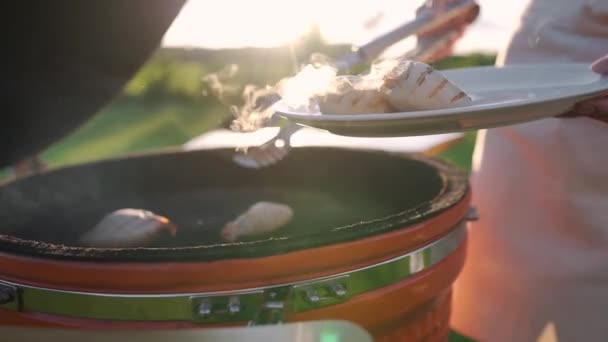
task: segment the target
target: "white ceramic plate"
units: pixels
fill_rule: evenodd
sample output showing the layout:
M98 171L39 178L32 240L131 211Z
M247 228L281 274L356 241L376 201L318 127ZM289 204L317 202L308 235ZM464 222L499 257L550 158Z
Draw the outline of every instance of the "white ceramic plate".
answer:
M281 101L277 102L274 107L276 114L302 125L325 129L338 135L378 137L405 136L449 133L511 125L555 116L569 111L577 102L608 91L608 77L592 72L588 64L533 64L499 67L479 67L445 70L441 72L473 98L473 104L466 107L436 110L390 113L377 113L349 115L296 112L291 110Z

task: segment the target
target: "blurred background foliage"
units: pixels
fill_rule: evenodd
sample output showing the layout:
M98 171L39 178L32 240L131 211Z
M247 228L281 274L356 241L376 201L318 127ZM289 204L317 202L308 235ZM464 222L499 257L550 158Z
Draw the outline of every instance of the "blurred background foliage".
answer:
M42 154L42 158L53 166L78 163L130 153L183 144L194 137L210 130L226 127L232 117L229 105L242 105L242 93L245 86L253 84L261 87L274 84L281 79L294 74L296 66L310 62L311 55L319 53L334 59L352 49L349 45L329 45L324 42L318 28L313 28L293 44L274 48L247 48L214 50L210 49L160 48L148 61L125 87L123 92L98 112L96 116L75 132L51 147ZM494 64L495 55L472 54L464 56L453 56L432 64L435 68L444 69ZM458 153L449 152L443 156L466 169L475 134L470 134L460 146L456 146ZM217 98L217 91L209 80L218 79L222 85L222 99ZM367 66L362 66L358 72L364 72Z

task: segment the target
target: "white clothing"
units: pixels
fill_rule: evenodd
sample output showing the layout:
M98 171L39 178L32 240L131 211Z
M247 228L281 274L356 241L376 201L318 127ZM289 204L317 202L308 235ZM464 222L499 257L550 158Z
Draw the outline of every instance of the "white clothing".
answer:
M535 342L549 324L554 326L558 341L608 342L608 150L608 124L589 118L560 119L552 118L525 124L500 128L480 132L474 154L472 183L474 204L478 209L480 220L471 224L466 264L455 286L452 325L457 331L481 341ZM608 0L533 0L526 10L519 27L506 50L498 59L499 64L568 62L591 62L608 53Z

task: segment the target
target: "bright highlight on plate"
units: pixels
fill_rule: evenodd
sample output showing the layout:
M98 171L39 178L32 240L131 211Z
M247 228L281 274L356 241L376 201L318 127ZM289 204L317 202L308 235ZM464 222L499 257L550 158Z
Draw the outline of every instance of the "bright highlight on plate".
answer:
M568 63L564 64L515 65L504 67L478 67L446 70L440 71L447 79L472 99L467 105L439 108L423 108L412 106L412 110L394 112L372 111L354 114L323 114L312 111L294 110L286 101L279 101L272 108L275 114L302 125L324 129L336 134L349 136L388 137L451 133L511 125L553 117L568 111L579 101L608 91L608 77L599 75L591 71L588 64ZM415 97L406 101L428 101Z

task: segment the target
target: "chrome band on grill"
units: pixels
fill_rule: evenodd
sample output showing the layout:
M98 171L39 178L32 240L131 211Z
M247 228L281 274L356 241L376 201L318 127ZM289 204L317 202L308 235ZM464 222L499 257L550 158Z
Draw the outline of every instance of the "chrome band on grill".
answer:
M274 285L266 287L219 292L167 294L147 294L143 295L83 292L36 287L0 280L0 300L0 308L9 310L34 312L75 318L130 321L189 321L199 323L212 323L238 321L247 321L254 325L280 322L284 312L300 312L329 306L348 301L352 297L384 287L404 280L435 265L450 255L463 243L466 236L466 226L464 220L445 236L415 251L366 267L326 277L286 284Z

